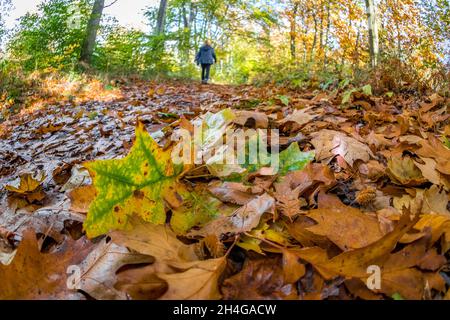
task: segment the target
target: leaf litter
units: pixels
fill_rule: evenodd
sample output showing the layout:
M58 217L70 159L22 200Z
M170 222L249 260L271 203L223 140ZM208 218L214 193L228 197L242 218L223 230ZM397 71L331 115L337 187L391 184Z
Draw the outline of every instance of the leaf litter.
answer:
M207 87L179 82L136 82L118 87L111 99L56 102L1 123L0 158L0 278L2 299L396 299L449 299L450 214L449 207L450 173L450 151L445 144L449 137L448 111L450 100L444 97L380 96L324 92L291 91L282 87L265 87L212 85ZM275 173L267 159L255 165L222 165L216 161L182 166L172 163L171 154L179 138L180 127L192 133L199 129L204 139L200 151L206 154L221 141L226 131L280 129L280 171ZM381 287L372 289L367 284L371 265L381 269ZM257 99L260 103L249 106L244 102Z

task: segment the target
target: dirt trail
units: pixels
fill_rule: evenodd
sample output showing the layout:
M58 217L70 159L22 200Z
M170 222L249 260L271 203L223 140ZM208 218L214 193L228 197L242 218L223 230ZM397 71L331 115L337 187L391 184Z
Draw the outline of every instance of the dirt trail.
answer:
M449 209L450 169L448 162L450 151L442 138L450 132L448 108L450 99L435 95L419 100L415 95L375 96L356 89L347 92L348 103L341 103L345 92L295 91L268 85L264 87L211 85L178 82L158 83L141 82L106 89L83 96L79 94L60 101L28 109L0 125L0 262L10 256L27 228L31 227L48 242L75 246L73 239L90 243L101 249L102 244L82 238L82 225L88 209L76 210L71 192L80 186L92 188L90 175L82 165L86 161L125 157L133 143L138 118L163 149L169 148L171 134L184 118L191 120L207 112L218 112L227 108L235 109L224 129L279 128L284 172L270 173L265 163L253 171L247 166L239 182L230 183L202 165L193 168L198 175L184 177L183 188L200 188L199 192L231 212L207 222L196 222L177 235L205 235L197 244L203 250L201 263L229 261L234 269L227 271L227 279L221 285L224 299L252 298L323 299L330 297L375 299L392 297L396 292L406 299L441 298L447 292L450 239ZM359 282L343 281L343 277L364 280L366 263L382 256L385 262L385 279L393 285L372 292ZM229 236L231 224L224 223L239 213L246 219L252 220L247 230L230 232L241 237L229 257L224 257L225 248L235 240ZM179 211L183 217L200 212L188 198L181 198L184 210ZM421 221L410 221L404 207L414 213ZM104 195L122 181L111 179ZM261 200L272 210L257 213ZM174 206L170 210L171 224L178 208ZM130 194L142 200L140 189ZM205 298L221 296L215 290ZM114 266L98 263L99 269L107 265L110 271ZM109 280L112 287L115 280L114 271ZM347 263L345 268L335 268L342 263ZM173 243L182 243L173 235ZM217 136L221 137L225 131L218 130ZM427 276L433 281L430 290ZM29 240L37 238L28 232ZM393 247L402 251L386 251ZM168 284L176 288L179 282Z
M64 221L73 219L79 221L84 218L68 210L68 200L64 192L80 179L89 179L84 173L79 171L81 162L97 159L109 159L124 156L132 144L137 119L145 123L149 132L155 133L183 116L190 119L209 110L232 107L241 103L245 88L219 85L210 85L206 86L195 83L175 83L156 85L149 83L140 83L113 89L98 100L82 101L63 101L57 104L45 105L39 108L25 110L0 125L2 135L0 142L0 226L17 233L30 225L45 233L46 228L62 230ZM17 180L20 174L31 173L38 176L44 176L43 188L46 194L44 199L28 204L9 199L3 186ZM72 175L73 179L66 185Z

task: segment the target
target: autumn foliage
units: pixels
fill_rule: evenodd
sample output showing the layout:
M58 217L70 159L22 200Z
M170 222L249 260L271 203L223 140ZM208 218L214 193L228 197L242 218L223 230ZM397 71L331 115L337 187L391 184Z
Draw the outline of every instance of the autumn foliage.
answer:
M448 99L435 94L418 100L409 94L373 96L368 89L332 92L293 91L279 86L208 86L179 82L140 82L115 88L117 97L106 101L65 101L13 117L2 124L0 179L3 185L0 220L1 253L0 278L2 299L211 299L448 299L447 269L450 234L449 189L450 185ZM276 128L280 130L280 171L273 173L269 164L242 167L238 174L224 175L230 168L200 164L184 166L173 165L170 153L176 145L177 130L200 125L206 136L219 137L228 130ZM371 265L381 269L381 287L374 288L367 285ZM28 287L32 277L33 291Z

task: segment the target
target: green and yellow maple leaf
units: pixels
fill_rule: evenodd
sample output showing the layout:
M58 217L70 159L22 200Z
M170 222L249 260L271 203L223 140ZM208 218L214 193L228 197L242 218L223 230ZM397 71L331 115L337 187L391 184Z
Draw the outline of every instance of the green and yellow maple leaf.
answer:
M84 225L84 229L90 238L104 234L115 229L127 229L129 218L134 215L140 216L145 221L157 224L163 224L166 220L164 200L168 201L173 200L177 185L177 176L182 171L182 167L172 165L170 150L163 151L148 133L143 124L139 123L136 129L136 137L135 142L128 155L124 159L102 160L90 162L85 164L93 179L93 183L97 191L97 196L91 205Z

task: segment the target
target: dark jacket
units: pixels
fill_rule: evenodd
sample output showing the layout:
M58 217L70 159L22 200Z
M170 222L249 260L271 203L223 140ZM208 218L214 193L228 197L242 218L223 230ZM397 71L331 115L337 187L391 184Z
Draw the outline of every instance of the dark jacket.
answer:
M195 61L198 64L213 64L218 61L214 50L211 46L205 45L200 48L200 49L196 56Z

